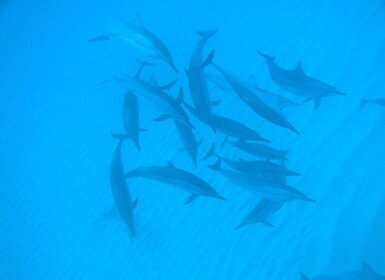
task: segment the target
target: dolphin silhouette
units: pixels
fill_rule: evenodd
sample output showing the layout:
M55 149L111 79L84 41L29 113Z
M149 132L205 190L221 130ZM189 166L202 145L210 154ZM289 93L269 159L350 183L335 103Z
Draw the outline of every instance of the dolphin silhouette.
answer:
M250 76L249 83L255 90L256 88L256 93L264 100L268 103L276 106L280 109L281 109L288 106L299 106L302 104L297 103L290 99L281 95L277 94L261 88L258 86L254 76Z
M139 151L141 150L139 136L140 138L140 132L148 131L146 129L140 128L139 121L140 116L139 111L139 101L137 96L128 90L124 97L124 101L122 111L122 119L126 134L112 134L117 138L130 138L134 143ZM136 78L140 78L141 73L144 67L152 65L146 62L140 62L139 61L140 65L135 76Z
M195 137L194 133L191 128L191 127L187 125L176 120L174 121L177 129L178 133L184 147L178 150L182 151L186 151L187 153L190 157L193 162L195 168L197 168L198 163L197 162L198 148L198 144ZM179 90L178 102L182 102L184 94L181 86ZM155 75L153 75L151 79L151 83L155 86L159 86L158 82Z
M176 168L170 161L167 166L152 166L142 167L138 168L126 173L125 178L140 177L162 182L172 185L178 189L191 193L185 203L186 204L190 203L195 200L199 196L213 197L219 199L226 200L221 196L206 182L197 176L187 171Z
M254 76L250 75L248 83L256 90L255 93L263 100L267 103L280 109L280 110L285 107L290 106L300 106L301 104L295 102L290 99L263 89L258 86L255 80ZM233 98L238 98L233 89L223 76L219 74L206 73L205 75L208 80L212 83L218 88L223 91L230 94Z
M301 174L288 170L285 166L278 164L266 161L259 160L255 160L251 161L242 159L234 160L228 159L216 154L215 150L215 146L213 143L211 147L207 153L202 159L203 160L207 159L213 156L219 158L227 165L238 172L252 174L259 174L263 176L267 179L281 179L281 177L292 176L297 176Z
M267 219L273 214L279 210L284 205L284 201L273 201L265 199L262 199L250 212L235 229L238 229L247 225L259 223L263 223L265 225L269 227L274 227Z
M175 100L161 89L161 88L153 85L149 82L129 76L115 76L106 81L108 81L117 83L131 91L131 92L151 105L163 113L156 121L163 121L167 119L172 118L185 124L189 126L194 129L195 128L190 122L186 113L181 106L182 100Z
M366 104L375 104L379 105L383 107L385 107L385 98L377 98L373 99L363 99L361 103L361 108Z
M335 88L319 80L306 75L304 71L301 63L298 63L297 67L293 70L286 69L281 67L275 63L275 58L267 55L259 51L257 51L265 60L267 64L271 78L277 85L291 93L306 98L306 101L314 100L314 109L317 109L319 107L322 97L333 94L342 95L347 95L344 93L339 91Z
M143 24L136 24L132 22L124 22L119 24L115 29L107 34L101 35L89 40L90 42L99 41L103 41L108 40L112 37L117 37L129 43L135 47L143 51L151 57L151 58L163 60L167 64L177 73L179 72L175 65L171 54L169 50L163 42L153 33L143 26Z
M288 128L289 129L297 134L300 134L294 127L287 119L281 111L271 106L270 106L259 97L258 96L255 91L256 91L253 87L237 78L214 63L212 60L214 56L214 49L210 54L200 68L203 68L211 64L219 71L237 94L241 101L245 103L248 107L263 118L274 124L284 128Z
M258 178L255 176L248 176L248 174L241 173L221 168L221 160L219 157L214 165L211 165L208 167L218 172L225 177L234 184L240 187L251 191L255 193L265 199L276 201L286 201L296 199L304 200L308 201L315 202L314 200L309 198L304 194L296 189L287 185L283 183L279 183Z
M204 69L199 69L203 62L203 50L208 40L217 33L217 30L209 30L211 31L197 32L201 37L194 49L191 57L189 67L186 71L188 78L190 93L192 101L194 105L198 110L203 119L210 123L212 119L212 107L208 90L207 83L205 76Z
M188 103L184 102L185 107L198 119L204 123L227 136L250 141L254 141L271 142L264 138L252 129L241 123L232 119L217 115L213 114L211 124L203 117L202 117L198 111L190 105Z
M232 145L243 151L258 157L264 158L267 160L288 160L288 151L286 150L279 150L268 146L263 144L246 142L242 140L237 140L239 141L233 142L228 141L228 142L234 144Z
M111 189L116 206L119 212L121 217L128 227L130 238L133 239L136 235L134 218L133 213L133 209L137 206L137 201L132 201L131 195L126 181L121 156L121 147L124 140L120 139L116 147L110 169L110 181Z

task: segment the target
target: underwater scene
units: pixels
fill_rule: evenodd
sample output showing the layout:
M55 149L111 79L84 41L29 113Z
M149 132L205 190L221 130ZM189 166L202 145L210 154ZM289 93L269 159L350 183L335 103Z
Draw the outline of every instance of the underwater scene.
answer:
M89 279L220 280L245 279L272 280L385 279L385 0L321 1L300 0L122 1L2 0L0 4L0 183L0 279Z

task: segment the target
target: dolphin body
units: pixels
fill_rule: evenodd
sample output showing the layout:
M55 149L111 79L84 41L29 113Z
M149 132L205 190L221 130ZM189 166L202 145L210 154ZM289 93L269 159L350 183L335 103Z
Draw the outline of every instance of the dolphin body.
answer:
M301 63L298 63L297 67L293 70L284 69L275 63L275 58L258 51L258 52L265 60L267 64L271 78L276 84L287 91L299 96L307 98L305 101L314 100L314 109L317 109L320 104L322 97L333 94L342 95L347 95L344 93L339 91L335 88L319 80L306 75L304 71Z
M139 151L141 150L140 143L140 132L148 131L146 129L140 128L139 121L140 117L139 110L139 100L137 96L130 91L127 91L124 97L124 101L122 111L122 119L126 134L112 134L118 138L130 138L134 143ZM141 62L136 74L134 77L139 78L142 71L144 67L149 65L151 65L145 62Z
M281 150L275 149L263 144L253 143L246 142L242 140L239 140L235 142L232 142L234 146L243 151L252 155L259 157L264 158L269 161L270 160L288 160L287 155L288 157L288 151L286 150Z
M110 79L109 81L115 82L121 85L129 90L134 94L148 103L163 113L156 121L162 121L167 119L172 118L185 124L193 128L194 127L190 122L186 113L181 106L182 100L175 100L161 89L161 88L153 85L149 82L134 77L128 76L117 76Z
M198 149L198 144L196 140L195 136L190 126L187 125L176 120L174 122L180 138L182 142L183 146L182 151L186 151L187 153L190 157L193 162L195 169L198 165L197 161ZM159 86L158 82L155 75L153 75L151 81L151 83L155 86ZM183 91L182 87L180 87L179 94L179 100L183 100Z
M270 104L273 104L281 109L288 106L298 106L301 105L297 103L288 98L271 92L260 88L256 84L255 78L251 75L249 83L255 90L259 97L266 101ZM218 74L210 74L206 73L206 78L221 90L228 93L234 93L233 89L223 76ZM231 94L235 98L239 96Z
M140 142L139 138L140 136L140 132L146 130L139 128L139 102L138 97L133 94L133 93L129 91L125 94L124 99L122 114L123 124L125 129L126 135L121 135L115 134L114 136L125 138L126 137L131 139L134 143L139 151L141 150Z
M363 99L361 104L361 108L366 104L375 104L379 105L383 107L385 107L385 98L378 98L374 99Z
M288 128L289 129L299 135L299 133L294 127L287 119L280 110L278 110L269 105L260 98L253 87L237 78L233 75L221 68L212 61L214 54L214 50L213 50L202 65L201 68L205 67L211 63L223 76L237 94L241 101L245 103L248 107L263 118L274 124L284 128Z
M204 123L227 136L250 141L256 141L271 142L264 138L252 129L237 121L221 116L213 114L212 117L212 122L210 123L203 117L200 114L197 109L194 108L190 105L185 102L183 103L189 111L198 119Z
M105 35L99 36L88 41L91 42L108 40L112 37L117 37L129 43L135 47L141 50L147 54L152 58L163 60L167 64L178 74L178 70L175 65L172 56L170 52L166 46L157 36L142 25L139 25L132 22L125 22L120 24L111 32Z
M124 139L120 139L115 150L113 158L110 169L110 181L111 189L116 206L119 212L121 217L128 227L130 238L133 239L136 235L134 218L133 211L137 204L137 201L132 201L131 195L126 181L121 156L121 147Z
M126 173L125 178L139 177L157 181L164 182L170 184L174 186L178 189L188 192L190 195L186 201L185 204L189 203L193 201L199 196L213 197L219 199L226 200L221 196L206 182L197 176L191 173L177 168L169 161L167 166L154 166L142 167L138 168Z
M360 271L351 271L333 275L329 274L330 275L324 274L320 275L313 278L310 278L303 274L301 279L304 280L358 280L385 280L385 276L380 275L374 272L371 267L366 264L367 263L362 263L362 267Z
M284 204L284 202L280 201L273 201L265 199L262 199L250 212L243 220L235 229L238 229L247 225L262 223L267 226L270 227L274 227L267 219L274 213L278 211Z
M203 50L208 40L217 33L217 30L210 30L212 31L197 32L201 37L194 49L191 57L189 67L186 71L187 76L189 85L190 93L194 106L199 112L201 116L206 122L210 124L212 119L212 106L208 90L207 82L205 76L204 69L200 69L200 67L204 61L203 60Z
M258 174L262 175L266 178L277 178L289 176L297 176L301 174L288 170L285 166L281 165L267 161L257 160L250 161L242 159L235 160L227 159L221 156L216 154L215 149L215 145L213 144L210 149L207 153L202 159L203 160L213 156L219 158L227 165L238 172L252 174Z
M255 78L252 75L250 78L250 82L249 82L253 88L255 88L259 96L273 104L281 109L288 106L300 106L300 104L295 102L288 98L278 94L273 93L267 90L265 90L259 87L256 82Z
M315 201L309 198L301 192L294 188L282 183L278 183L258 178L254 176L249 176L246 174L221 168L221 159L218 158L217 162L213 165L211 165L208 167L218 172L225 177L234 184L240 187L251 191L255 193L265 199L268 199L274 201L286 201L290 200L297 199L315 202Z

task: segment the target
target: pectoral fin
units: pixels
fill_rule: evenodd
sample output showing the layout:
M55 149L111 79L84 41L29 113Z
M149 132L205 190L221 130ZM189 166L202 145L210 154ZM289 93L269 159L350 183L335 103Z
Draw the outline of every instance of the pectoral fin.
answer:
M267 226L270 227L276 227L267 220L263 220L262 223Z
M170 118L173 118L169 115L162 115L157 118L153 119L153 121L159 122L164 121Z
M135 209L136 208L138 203L138 199L135 199L132 203L132 209Z
M320 105L321 101L321 97L317 97L319 98L315 98L314 103L314 110L316 110Z
M184 204L187 205L185 204L189 204L194 201L197 197L198 196L193 194L191 195L187 198L187 199Z
M95 37L89 40L89 42L101 41L105 41L110 39L110 37L106 35L101 35L96 37Z

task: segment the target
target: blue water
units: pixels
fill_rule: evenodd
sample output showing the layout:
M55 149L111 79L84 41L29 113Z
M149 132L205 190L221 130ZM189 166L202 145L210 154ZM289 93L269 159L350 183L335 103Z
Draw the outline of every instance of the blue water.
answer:
M31 1L5 1L0 2L0 246L0 279L301 279L300 272L313 277L321 274L360 270L363 261L379 274L385 275L385 152L384 107L369 104L360 109L362 98L385 98L385 2L380 0L364 1L228 1L96 1L92 2L51 0ZM134 20L136 13L140 14L146 27L159 37L169 49L180 71L178 75L163 62L144 70L143 77L148 79L153 71L162 85L178 77L178 85L170 90L175 97L180 84L184 88L186 101L191 101L185 72L193 49L199 39L195 30L219 29L205 47L205 56L214 47L216 63L246 82L252 73L260 86L273 92L293 97L273 82L264 61L255 51L260 50L276 57L277 64L291 70L301 61L306 73L336 87L348 95L325 97L316 111L311 102L285 109L285 114L301 135L273 125L248 109L245 105L209 83L211 100L223 100L212 111L246 124L271 141L274 148L290 149L290 159L285 166L303 175L288 178L288 183L318 202L290 201L269 218L274 229L260 223L233 230L259 201L259 197L238 187L207 167L214 159L200 162L196 170L187 154L178 150L182 145L172 120L152 122L160 113L145 103L140 103L141 126L149 130L141 134L142 151L138 152L130 140L124 142L122 156L125 170L152 165L166 165L167 161L202 178L228 201L202 197L188 205L184 205L187 194L163 183L136 178L127 181L132 196L139 199L134 213L137 236L130 240L126 225L117 214L110 187L109 169L117 142L109 132L123 132L121 109L125 90L115 85L98 85L107 78L119 74L134 75L138 66L136 59L146 58L141 51L119 39L89 44L89 39L103 33L116 23ZM189 115L196 128L195 137L204 141L198 150L198 159L206 153L213 141L222 155L231 158L253 158L227 144L220 148L223 137ZM213 67L208 66L207 72L217 73Z

